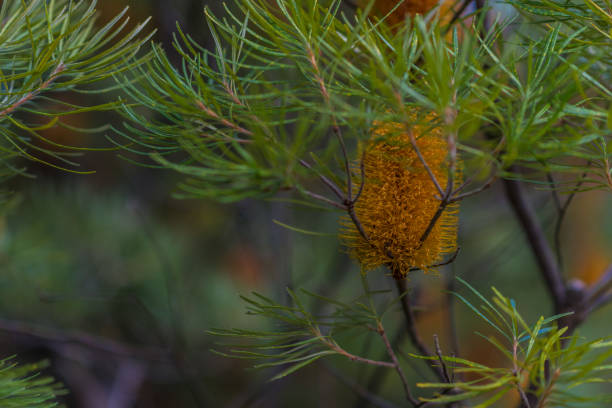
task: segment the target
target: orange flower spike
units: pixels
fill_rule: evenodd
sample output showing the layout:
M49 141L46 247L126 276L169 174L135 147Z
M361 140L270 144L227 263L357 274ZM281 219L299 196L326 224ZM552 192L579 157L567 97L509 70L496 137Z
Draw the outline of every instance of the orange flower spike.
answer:
M375 0L371 13L380 17L387 16L386 21L389 26L394 27L404 22L407 15L425 14L441 3L437 0L404 0L402 3L401 0ZM442 21L450 21L451 12L456 2L451 0L444 0L441 5L440 14L443 16ZM369 4L369 0L361 0L361 4L365 5Z
M438 0L404 0L398 7L397 4L402 0L376 0L374 3L373 11L381 16L384 16L393 11L389 16L387 21L390 25L394 25L403 22L406 16L406 15L425 14L433 8L439 3ZM367 5L367 0L362 1Z
M371 140L366 147L363 158L365 181L362 193L355 205L355 213L369 240L362 237L352 221L346 217L342 220L343 228L340 236L353 255L367 271L383 265L391 265L395 278L403 278L413 267L428 271L436 264L441 262L444 255L455 251L457 231L457 205L449 205L423 243L421 240L439 206L438 191L411 144L409 136L401 124L375 122ZM439 127L430 128L422 125L416 125L412 129L422 156L443 189L448 181L447 158L448 149Z

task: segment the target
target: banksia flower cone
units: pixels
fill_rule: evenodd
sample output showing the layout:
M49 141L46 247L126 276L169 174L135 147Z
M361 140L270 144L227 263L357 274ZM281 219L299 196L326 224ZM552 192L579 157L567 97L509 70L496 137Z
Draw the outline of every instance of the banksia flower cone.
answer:
M363 235L350 217L343 218L341 238L352 254L366 270L385 265L390 266L396 279L401 279L412 269L429 270L446 255L455 251L457 230L457 207L454 203L447 207L423 242L423 237L439 207L438 191L411 143L410 135L404 125L396 123L375 123L371 137L362 156L365 179L362 192L354 206L355 215L367 239ZM443 189L447 186L448 179L447 160L448 149L440 128L417 124L411 129L423 158Z
M407 15L425 14L441 3L437 0L406 0L400 3L400 0L375 0L372 12L380 17L386 16L386 22L391 26L395 26L398 24L403 23ZM441 15L446 17L451 14L448 12L451 10L455 2L453 1L443 1L440 11ZM368 0L362 0L362 4L364 5L368 4Z

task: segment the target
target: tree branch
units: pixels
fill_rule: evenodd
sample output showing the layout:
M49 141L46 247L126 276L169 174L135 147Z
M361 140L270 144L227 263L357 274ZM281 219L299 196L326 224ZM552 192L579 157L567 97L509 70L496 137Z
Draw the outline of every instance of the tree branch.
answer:
M34 90L27 93L20 99L0 112L0 118L7 115L11 113L21 106L28 102L50 86L59 76L65 69L65 65L61 62L51 73L48 79L42 82L40 86Z
M556 313L562 312L566 306L566 290L564 282L552 251L537 218L535 212L527 200L521 184L519 181L504 179L503 182L507 199L519 221L522 228L527 236L532 252L535 257L541 273L551 295Z
M379 320L377 330L382 339L384 343L388 353L394 364L399 377L400 377L406 396L408 400L414 407L419 406L419 402L415 399L410 390L407 380L395 353L392 346L389 341L383 326Z
M408 333L411 341L414 346L421 355L429 357L434 357L434 355L425 344L420 337L416 328L414 315L408 294L408 291L405 279L396 280L395 281L401 299L400 301L404 314ZM434 373L441 381L445 382L445 377L443 371L434 363L429 363L428 365Z

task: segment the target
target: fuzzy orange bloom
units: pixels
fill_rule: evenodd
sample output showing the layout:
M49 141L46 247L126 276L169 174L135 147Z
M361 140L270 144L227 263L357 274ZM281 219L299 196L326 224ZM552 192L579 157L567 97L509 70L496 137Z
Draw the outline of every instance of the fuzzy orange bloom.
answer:
M401 0L375 0L372 13L380 17L387 16L386 21L388 25L393 26L403 23L407 15L413 16L417 14L424 14L430 11L440 3L438 0L404 0L401 4L397 5ZM447 0L442 2L440 12L442 16L446 16L450 15L449 10L451 10L455 2ZM368 4L368 0L362 0L362 4Z
M402 278L413 268L428 270L441 261L444 255L455 251L457 231L457 205L448 205L424 242L420 242L439 206L438 191L411 143L409 134L402 124L375 122L370 140L362 157L364 167L365 181L362 192L354 207L356 215L368 238L364 238L350 218L343 218L341 238L352 254L366 270L385 265L390 265L395 278ZM440 128L416 124L412 129L419 150L441 186L445 188L448 180L447 159L448 149ZM435 119L430 115L429 120Z

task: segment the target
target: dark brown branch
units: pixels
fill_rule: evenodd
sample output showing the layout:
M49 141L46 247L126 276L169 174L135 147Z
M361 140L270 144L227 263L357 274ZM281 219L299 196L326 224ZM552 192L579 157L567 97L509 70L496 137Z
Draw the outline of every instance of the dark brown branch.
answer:
M430 268L437 268L443 266L449 265L455 261L459 253L461 248L459 246L449 259L440 263L430 265L426 268L432 269ZM411 268L410 271L413 272L418 271L423 269L420 268Z
M416 328L414 315L408 294L408 291L405 279L395 280L395 281L399 294L401 297L401 305L404 313L408 334L413 345L421 355L428 357L435 357L424 343L420 337ZM434 373L441 381L445 381L445 376L441 369L434 363L429 362L428 365Z
M439 219L442 215L448 204L445 198L440 203L436 212L430 221L426 229L420 238L420 244L422 245L426 240L429 236L436 224Z
M347 210L347 207L343 204L336 202L318 194L311 192L307 190L302 190L304 194L305 194L310 197L328 204L342 210Z
M455 190L453 198L449 201L452 203L460 201L464 199L480 193L490 188L497 179L497 175L493 174L483 185L465 193L460 194L456 195L462 188L462 186L456 190Z
M505 192L508 200L520 223L523 230L527 236L532 252L535 257L541 273L545 281L553 301L556 314L562 312L566 306L566 291L564 282L552 251L533 209L527 200L521 184L519 181L504 179Z
M472 1L473 0L464 0L461 4L461 5L453 14L453 16L450 21L446 28L445 33L448 33L454 24L455 24Z
M429 166L427 162L421 152L416 142L414 133L410 127L408 127L407 130L410 140L411 144L417 155L420 161L424 167L437 190L439 194L440 198L444 197L444 191L440 185L435 175Z
M302 166L310 170L314 170L321 180L338 198L344 202L346 198L344 194L339 187L325 176L319 172L313 169L312 166L302 159L300 159L299 162Z
M363 190L365 183L365 167L363 154L360 163L360 177L361 175L360 185L357 193L352 202L353 205L358 201L363 191Z

